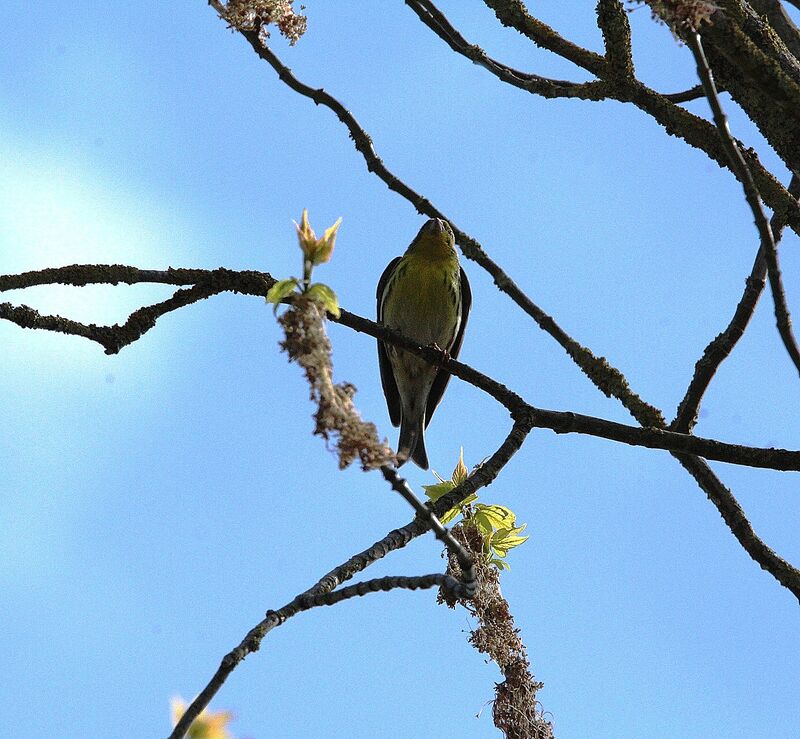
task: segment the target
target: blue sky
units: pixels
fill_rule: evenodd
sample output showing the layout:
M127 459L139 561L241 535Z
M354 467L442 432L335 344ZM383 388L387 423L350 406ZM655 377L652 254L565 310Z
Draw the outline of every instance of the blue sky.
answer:
M376 474L338 470L335 459L312 434L311 408L300 372L280 355L273 313L259 299L225 294L165 317L142 339L112 358L85 340L1 326L0 399L5 432L0 439L0 659L6 678L0 697L4 737L148 737L168 734L170 696L192 697L265 610L281 606L337 564L412 517ZM279 278L299 272L292 221L306 207L318 228L344 217L333 261L318 271L348 309L371 317L377 280L387 261L402 252L424 219L370 174L332 113L294 95L202 1L159 4L79 2L25 4L12 0L0 61L7 73L0 78L0 274L81 262L264 270ZM479 241L529 295L578 340L622 369L637 392L672 416L705 344L728 323L758 245L751 215L733 178L633 108L612 102L546 101L509 87L449 51L402 3L309 3L309 32L294 49L276 37L272 46L301 79L338 97L367 129L386 164ZM529 541L512 555L502 582L543 689L538 696L559 737L793 737L800 734L798 604L745 555L702 492L668 454L537 430L481 500L509 505L528 526ZM211 708L234 710L238 737L494 737L489 704L499 672L467 645L467 613L438 607L430 591L373 595L300 615L275 632L230 678ZM630 422L624 409L595 390L553 341L512 305L474 263L465 262L475 297L462 358L542 406ZM800 384L776 334L768 297L706 397L697 433L735 442L796 448ZM453 380L426 437L433 469L449 474L463 445L470 467L493 452L510 427L506 413L476 389ZM765 541L789 561L800 563L798 477L714 463ZM1 298L89 322L113 323L170 293L162 286L27 289ZM499 26L482 3L440 3L465 36L514 67L581 81L582 73ZM639 77L659 90L676 91L696 84L690 57L642 8L631 13ZM357 405L393 441L370 338L331 325L336 377L358 386ZM540 16L579 44L601 48L589 5L542 2ZM440 545L425 537L370 569L368 577L441 570ZM727 102L733 128L785 182L788 177L752 125ZM781 253L790 306L800 306L798 238L787 233ZM432 475L405 467L414 488L433 481ZM703 100L686 106L706 116Z

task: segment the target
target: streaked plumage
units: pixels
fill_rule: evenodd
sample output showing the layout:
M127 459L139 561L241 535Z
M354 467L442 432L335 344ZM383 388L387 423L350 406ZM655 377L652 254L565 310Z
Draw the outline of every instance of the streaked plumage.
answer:
M377 320L424 345L436 345L456 358L460 350L471 304L471 291L466 275L459 264L451 227L443 219L431 219L425 223L403 256L393 259L382 274L377 289ZM398 447L398 464L410 458L423 469L429 468L424 441L424 431L442 397L450 377L448 373L407 352L378 341L378 353L381 379L392 424L400 427Z

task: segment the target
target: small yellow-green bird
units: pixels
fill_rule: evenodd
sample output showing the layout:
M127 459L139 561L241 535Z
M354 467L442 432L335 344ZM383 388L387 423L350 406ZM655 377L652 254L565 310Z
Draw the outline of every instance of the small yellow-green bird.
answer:
M377 287L377 320L425 346L432 345L448 352L455 359L460 351L471 304L471 290L464 270L460 267L452 229L446 220L434 218L424 224L403 256L393 259L382 274ZM378 352L381 380L392 424L400 427L397 457L399 467L409 458L424 470L429 467L424 441L424 431L441 399L450 377L449 373L430 364L415 355L378 340Z

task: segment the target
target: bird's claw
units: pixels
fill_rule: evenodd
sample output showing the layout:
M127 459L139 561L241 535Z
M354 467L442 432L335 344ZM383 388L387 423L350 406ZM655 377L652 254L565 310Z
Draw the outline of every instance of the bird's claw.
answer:
M429 346L435 350L441 353L443 356L444 361L450 361L451 357L449 351L438 346L439 345L435 342Z

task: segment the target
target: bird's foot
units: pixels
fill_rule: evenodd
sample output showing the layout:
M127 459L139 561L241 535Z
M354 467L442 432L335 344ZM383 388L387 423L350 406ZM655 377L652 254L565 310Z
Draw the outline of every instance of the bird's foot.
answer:
M451 358L449 351L438 346L439 345L435 342L429 346L435 350L441 353L443 356L444 361L449 361Z

